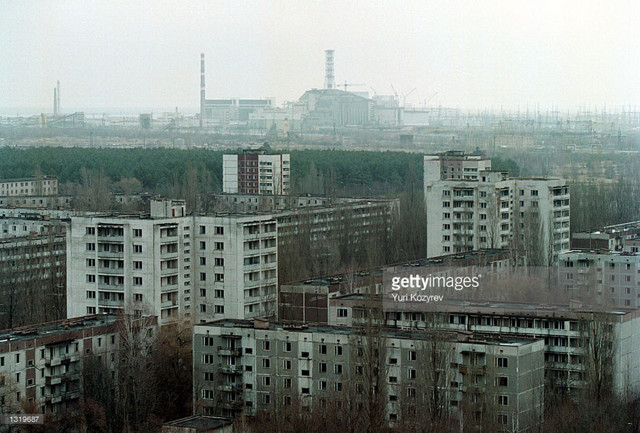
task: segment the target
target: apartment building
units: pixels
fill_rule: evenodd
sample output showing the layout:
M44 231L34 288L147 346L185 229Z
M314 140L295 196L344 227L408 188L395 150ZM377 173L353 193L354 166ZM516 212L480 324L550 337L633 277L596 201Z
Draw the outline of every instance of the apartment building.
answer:
M452 253L488 248L510 248L526 256L529 264L546 265L555 262L555 256L560 252L569 250L570 208L569 189L564 179L528 178L509 178L506 173L487 170L491 162L479 157L443 154L439 155L428 155L424 157L424 185L427 216L427 256L432 257Z
M237 154L229 154L223 155L223 192L231 194L250 194L283 195L289 194L291 181L290 176L290 154L269 154L261 150L252 150Z
M58 195L58 182L57 177L51 176L45 176L40 178L25 178L0 180L0 197L33 196L43 196Z
M34 407L37 413L54 414L78 404L82 398L81 377L83 358L89 355L94 355L101 359L114 373L120 346L120 338L118 324L119 318L113 315L93 315L23 327L0 332L0 403L3 413L33 413ZM155 318L144 318L146 326L155 327Z
M627 252L599 250L575 250L559 254L557 266L559 287L563 288L577 298L612 306L620 306L632 308L640 308L640 252Z
M406 330L433 329L436 322L438 328L504 336L527 337L544 340L545 372L547 383L555 392L574 393L586 386L589 366L599 357L590 350L589 341L595 338L604 338L613 349L610 359L606 359L606 372L612 372L613 388L623 396L632 396L640 392L640 310L620 308L605 309L584 307L578 302L567 304L547 304L516 302L450 300L438 303L437 312L397 311L387 308L382 316L378 314L382 306L382 296L365 296L361 293L354 293L329 299L329 325L359 326L371 317L378 323L384 323L387 327ZM606 355L600 354L601 363Z
M87 314L131 311L138 314L157 315L161 324L173 322L181 318L196 321L227 317L244 318L275 314L276 306L277 258L277 228L275 220L269 216L226 215L222 216L187 216L184 201L170 200L152 200L150 215L110 215L72 218L67 244L69 254L67 276L68 318Z
M265 411L274 414L296 401L300 401L302 411L324 410L329 405L349 401L352 407L359 407L372 395L369 391L378 379L386 388L376 392L384 401L385 418L393 425L424 411L419 405L425 394L440 392L444 412L454 414L459 410L470 410L467 422L479 423L492 412L497 431L526 431L539 423L543 411L544 371L543 341L539 339L487 337L476 334L451 332L439 341L441 351L435 352L432 333L422 332L409 333L385 328L376 338L376 352L368 349L366 336L354 328L309 324L298 326L260 321L222 320L194 326L193 344L194 362L194 405L197 413L235 417L241 413L252 415ZM426 374L433 356L441 356L442 371L437 383L431 383ZM375 374L373 364L381 365Z
M636 240L640 234L640 221L634 221L625 223L607 226L598 229L582 232L572 233L571 240L571 248L575 250L593 250L619 251L639 252L629 248L625 248L628 243Z
M471 273L480 273L487 269L493 269L497 272L509 271L511 255L507 250L490 249L448 255L393 265L361 270L353 272L337 274L288 283L280 285L278 302L279 312L278 319L285 321L322 323L334 325L346 325L351 326L352 313L345 311L338 311L334 300L350 297L364 299L362 295L382 295L383 291L384 274L392 269L399 274L420 268L444 270L448 268L465 269Z
M0 216L0 239L23 237L31 235L56 234L65 234L69 221L60 219L52 219L48 216L44 217L38 214L24 214L19 217L6 217Z
M38 233L8 238L0 237L0 295L3 300L0 304L0 325L2 329L65 318L66 254L65 226L55 224L51 226L40 226L43 230ZM8 229L13 232L11 224Z

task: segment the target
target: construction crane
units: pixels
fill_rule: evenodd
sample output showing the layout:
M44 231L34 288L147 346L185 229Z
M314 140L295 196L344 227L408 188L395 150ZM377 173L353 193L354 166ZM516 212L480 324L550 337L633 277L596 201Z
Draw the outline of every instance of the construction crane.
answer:
M347 81L345 81L344 84L338 85L343 87L345 92L349 91L348 90L348 87L357 86L364 86L364 84L359 84L361 83L356 84L352 83L347 83Z

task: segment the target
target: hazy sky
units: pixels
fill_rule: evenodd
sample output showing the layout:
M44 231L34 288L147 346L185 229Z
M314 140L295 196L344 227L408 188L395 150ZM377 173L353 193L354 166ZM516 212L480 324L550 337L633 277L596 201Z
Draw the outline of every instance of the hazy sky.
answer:
M275 97L277 103L298 98L308 89L324 86L324 49L335 49L335 81L362 84L349 89L390 95L392 83L400 96L414 90L406 99L408 105L437 104L466 107L558 105L562 109L583 104L593 106L640 105L640 0L503 0L404 0L374 1L370 0L136 1L0 0L0 111L26 114L52 111L54 82L60 79L62 111L82 110L87 112L179 109L188 113L198 111L200 52L206 53L207 98L248 97Z

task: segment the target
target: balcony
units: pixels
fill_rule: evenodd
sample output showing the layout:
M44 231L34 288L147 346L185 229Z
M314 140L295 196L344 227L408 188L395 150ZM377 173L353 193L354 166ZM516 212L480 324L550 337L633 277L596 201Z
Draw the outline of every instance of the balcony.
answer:
M178 285L177 283L175 284L170 284L162 286L161 287L161 292L166 292L177 291L178 289Z
M124 300L117 300L99 299L98 302L98 306L124 308Z
M220 372L224 374L241 375L243 372L242 366L234 366L224 365L226 366L221 366L219 369Z
M178 273L178 269L177 267L175 268L166 268L161 270L161 275L164 276L168 276L177 275Z
M228 401L222 403L222 407L225 409L230 410L241 410L243 406L243 401L241 400L238 400L230 402Z
M220 345L218 348L218 355L221 356L234 356L238 357L242 355L242 352L241 348L224 348Z
M98 251L97 253L97 257L100 258L112 258L123 259L124 257L124 251L119 252L109 251Z
M100 274L113 275L123 275L124 273L124 268L117 268L99 267L98 269L98 273Z
M123 292L124 290L124 285L119 285L102 283L98 283L98 290L107 291L118 291Z
M161 308L168 308L177 307L177 300L170 300L161 303Z
M60 374L56 375L48 376L45 379L45 386L49 386L61 384L63 382L75 381L80 380L80 373L76 372L68 372Z
M484 365L481 366L477 365L463 365L459 367L459 371L461 374L478 375L482 375L486 373L486 366Z

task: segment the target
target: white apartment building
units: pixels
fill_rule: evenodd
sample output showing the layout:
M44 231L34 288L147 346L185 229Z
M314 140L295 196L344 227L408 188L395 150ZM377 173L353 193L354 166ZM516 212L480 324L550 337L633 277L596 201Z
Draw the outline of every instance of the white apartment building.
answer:
M0 180L0 197L33 196L39 196L58 195L58 181L56 177L48 176L40 178L30 178L12 179Z
M569 189L564 179L526 178L508 178L506 173L487 170L491 162L481 158L477 158L460 161L457 154L455 161L449 161L449 155L426 155L424 159L424 185L427 216L427 257L434 257L446 254L488 248L511 248L523 251L530 263L540 265L552 263L557 253L569 250L570 211Z
M559 254L558 260L558 277L559 287L571 292L575 293L576 298L585 298L611 305L635 308L640 307L640 252L609 252L594 250L590 251L586 250L580 251L576 250Z
M172 323L182 317L194 321L200 321L221 318L247 318L269 314L276 309L277 253L277 230L275 220L269 216L187 216L184 201L155 201L151 201L151 214L146 216L129 216L123 215L80 217L73 217L67 239L67 312L68 318L97 313L115 313L131 311L137 314L157 315L160 324Z
M289 194L290 184L290 154L267 154L263 151L246 151L241 154L223 155L223 192L233 194L251 194L284 195Z

